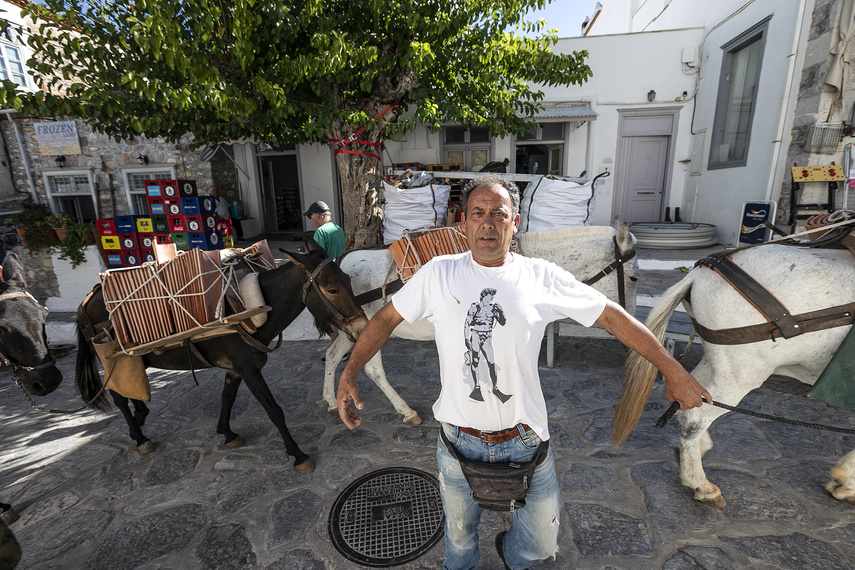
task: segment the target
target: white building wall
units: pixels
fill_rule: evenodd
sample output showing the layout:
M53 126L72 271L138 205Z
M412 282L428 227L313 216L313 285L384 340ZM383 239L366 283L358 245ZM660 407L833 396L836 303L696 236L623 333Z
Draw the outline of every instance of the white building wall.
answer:
M338 174L330 147L324 144L317 143L309 145L298 145L298 163L299 167L301 200L303 204L307 206L316 200L322 200L328 204L332 212L332 220L339 225L343 225L343 213L341 212L338 198L339 190L337 179ZM315 227L309 220L303 217L303 226L305 231L314 231Z
M622 157L618 157L619 110L684 107L678 116L678 139L672 142L675 153L675 168L669 184L671 192L665 206L680 207L685 199L684 164L678 162L686 158L692 108L682 100L684 91L688 94L694 92L695 78L691 73L685 73L681 58L682 46L697 46L703 36L703 30L697 28L653 33L571 38L560 40L555 49L558 54L586 49L589 53L588 64L592 69L594 76L581 86L545 88L545 102L572 101L589 101L599 117L588 125L584 125L571 134L571 152L567 175L576 176L585 168L589 168L588 175L592 176L607 170L612 173ZM596 207L593 218L594 224L609 225L613 215L614 187L615 181L611 176L598 182ZM592 142L590 167L584 161L588 141ZM648 101L648 92L656 91L653 102ZM588 128L592 129L592 135L588 136Z

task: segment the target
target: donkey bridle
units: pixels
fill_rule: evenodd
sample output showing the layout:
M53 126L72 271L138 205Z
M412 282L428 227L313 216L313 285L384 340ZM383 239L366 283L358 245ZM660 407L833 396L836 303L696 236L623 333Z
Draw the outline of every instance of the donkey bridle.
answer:
M20 377L20 371L31 372L41 370L55 365L56 361L53 357L48 349L49 360L41 364L34 366L28 366L15 362L6 355L0 352L0 359L11 371L16 384L20 385L19 379ZM32 295L26 292L19 291L0 295L0 301L12 298L23 297L29 298L41 308L45 310Z
M333 261L328 258L323 261L311 272L305 269L308 279L302 288L302 292L301 301L305 306L310 286L314 289L317 294L334 316L337 319L344 325L348 324L365 313L361 306L359 312L350 317L345 317L329 300L321 290L316 281L317 277L326 265ZM353 343L355 341L350 334L344 331Z

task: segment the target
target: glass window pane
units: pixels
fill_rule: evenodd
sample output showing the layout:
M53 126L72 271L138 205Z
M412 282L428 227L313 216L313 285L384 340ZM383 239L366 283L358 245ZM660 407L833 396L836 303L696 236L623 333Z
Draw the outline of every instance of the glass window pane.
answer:
M723 48L724 54L710 148L709 168L741 166L746 164L751 131L751 124L757 97L757 92L764 48L764 37L767 24L764 23L747 32Z
M481 150L477 150L473 149L470 153L470 170L474 172L480 171L480 169L484 167L489 162L488 157L489 152L487 149Z
M537 138L537 128L534 128L525 134L519 137L518 136L518 140L536 140Z
M563 128L564 124L559 122L560 123L546 123L542 124L542 133L541 138L545 140L550 140L563 139Z
M465 129L462 127L445 127L445 143L465 143Z
M450 150L446 152L446 159L448 163L460 163L460 164L464 163L464 150Z
M470 129L470 137L469 142L489 142L490 138L488 129L481 127L478 127Z

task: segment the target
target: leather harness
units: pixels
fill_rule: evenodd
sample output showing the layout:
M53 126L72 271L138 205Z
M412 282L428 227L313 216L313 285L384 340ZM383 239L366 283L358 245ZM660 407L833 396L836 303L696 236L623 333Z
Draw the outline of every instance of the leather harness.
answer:
M813 332L855 323L855 302L796 315L792 315L784 305L731 260L732 252L722 251L700 260L694 265L710 268L720 275L765 317L769 322L737 328L711 330L705 327L692 318L693 326L703 340L712 344L725 345L745 344L779 338L788 339L809 332Z

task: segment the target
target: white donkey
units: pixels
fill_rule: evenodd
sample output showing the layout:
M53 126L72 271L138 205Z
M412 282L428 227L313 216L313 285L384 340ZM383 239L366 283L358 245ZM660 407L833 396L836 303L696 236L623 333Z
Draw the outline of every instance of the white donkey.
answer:
M789 376L807 384L814 384L850 329L850 325L803 333L798 336L735 345L715 344L704 341L704 356L691 373L711 394L716 401L736 406L744 396L774 374ZM776 298L794 315L855 303L855 260L847 250L809 249L780 245L767 245L735 252L731 259ZM738 328L767 322L763 315L716 272L706 267L695 267L685 278L665 292L648 317L647 325L661 341L668 321L680 302L701 327L714 330ZM693 490L695 498L713 507L724 507L726 503L719 488L707 479L702 466L702 455L713 446L707 430L711 423L727 411L709 404L701 407L680 412L680 463L682 483ZM657 373L656 369L636 353L632 353L627 362L627 379L613 425L615 440L620 443L630 434L640 416ZM831 472L832 481L825 486L837 499L855 503L855 450L840 459Z
M634 249L634 239L625 223L616 230L607 226L577 227L538 233L522 234L520 244L525 255L547 259L568 270L580 280L589 279L615 261L615 243L624 258ZM355 296L373 290L398 278L396 265L388 248L349 251L341 261L341 269L351 277L351 283ZM364 371L386 395L398 413L402 414L404 423L417 426L423 420L406 403L387 381L380 351L365 366ZM323 396L331 413L337 413L335 397L335 369L353 345L344 335L339 335L326 352L326 363ZM397 337L414 340L434 340L434 327L429 321L424 320L411 324L402 322L393 333ZM627 310L634 314L638 271L637 259L632 258L624 264ZM618 272L614 271L592 285L613 300L618 301ZM364 306L367 316L372 317L391 297L387 297Z

